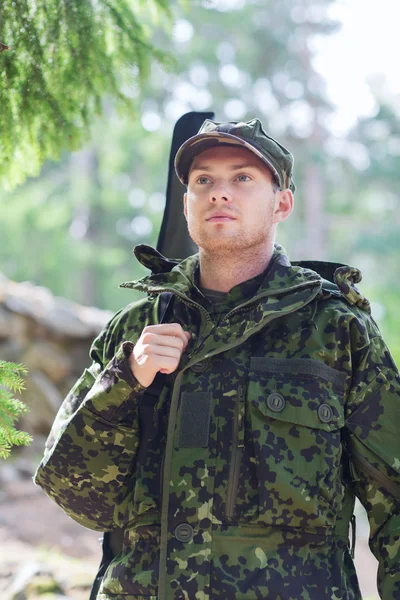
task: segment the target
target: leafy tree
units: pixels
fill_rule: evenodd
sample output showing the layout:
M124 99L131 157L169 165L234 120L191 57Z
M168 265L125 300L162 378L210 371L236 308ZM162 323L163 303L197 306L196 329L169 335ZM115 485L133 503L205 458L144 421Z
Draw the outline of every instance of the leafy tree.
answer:
M108 94L127 115L132 115L132 93L137 82L142 83L148 73L153 58L166 66L171 63L171 57L155 48L151 42L152 24L157 20L169 21L171 12L169 0L136 0L133 4L128 0L24 0L3 0L0 14L0 33L3 43L0 56L0 156L0 181L9 188L23 182L27 175L36 175L47 158L58 159L62 150L75 150L89 139L89 126L101 112L104 95Z
M24 388L24 383L21 375L27 372L26 368L18 364L0 360L0 458L4 459L8 457L11 451L12 446L29 445L32 439L30 435L24 432L18 431L15 427L15 423L23 413L29 410L24 403L14 398L11 392L21 392Z
M137 84L142 85L155 58L164 68L172 64L171 57L155 48L151 41L152 27L164 17L164 21L171 22L170 2L166 0L137 0L133 5L127 0L64 0L56 1L4 0L0 15L0 129L2 133L0 141L0 181L4 188L10 189L23 182L28 175L37 175L46 159L59 159L61 151L78 149L89 137L91 123L104 110L104 98L112 99L115 106L128 117L133 115ZM38 216L38 226L31 233L49 233L42 238L42 249L38 237L18 233L21 215L27 218L26 225L37 216L37 208L42 202L42 194L39 190L34 196L33 205L28 206L18 193L15 206L8 206L7 213L16 227L16 238L25 254L31 240L42 256L41 269L62 267L61 257L70 260L53 232L65 224L69 206L56 197L55 205ZM28 409L22 402L13 398L11 392L23 390L23 381L20 375L27 371L22 365L0 361L0 457L7 458L13 445L28 445L31 436L14 428L15 421ZM82 215L90 206L92 196L98 192L97 187L79 186L83 179L74 175L72 192L77 192L77 203L71 209ZM86 243L84 258L90 266L94 261L91 250ZM107 252L107 264L109 268L113 253ZM50 182L49 193L54 195L54 183ZM90 222L90 233L97 228ZM79 191L88 193L85 199ZM88 298L96 304L96 298ZM7 247L13 251L12 243Z
M383 86L371 81L371 89L376 101L376 113L372 116L360 119L349 135L349 144L355 157L361 157L362 175L357 181L357 188L351 196L358 214L357 233L351 237L349 252L359 257L365 266L365 271L373 282L369 291L369 297L376 303L381 314L380 324L386 340L398 364L400 364L400 350L398 304L400 292L400 264L398 259L400 251L399 227L400 223L400 196L399 192L400 154L400 127L396 103L397 99L382 95Z

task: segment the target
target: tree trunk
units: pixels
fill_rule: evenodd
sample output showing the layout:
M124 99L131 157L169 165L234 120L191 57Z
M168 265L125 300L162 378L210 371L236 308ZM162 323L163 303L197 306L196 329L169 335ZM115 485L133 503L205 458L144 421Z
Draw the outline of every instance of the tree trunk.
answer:
M89 250L96 251L96 247L101 247L101 234L98 224L100 206L94 207L91 196L99 193L98 168L98 161L95 148L92 146L72 154L70 160L70 165L72 173L73 189L73 196L76 203L71 231L72 239L88 241ZM99 288L95 266L95 262L89 254L84 260L79 270L80 288L80 302L87 305L95 306L99 305Z
M323 208L324 204L324 188L320 165L311 163L306 168L305 175L305 240L304 257L317 260L325 260L326 252L326 227Z

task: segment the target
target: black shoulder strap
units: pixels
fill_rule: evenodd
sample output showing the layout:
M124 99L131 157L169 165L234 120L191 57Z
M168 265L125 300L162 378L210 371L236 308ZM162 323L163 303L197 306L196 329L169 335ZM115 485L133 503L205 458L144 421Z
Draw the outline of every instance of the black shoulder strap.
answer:
M158 318L160 324L165 322L166 320L167 312L170 305L173 294L170 292L162 292L160 295Z
M91 588L89 600L96 600L103 577L109 565L113 559L118 553L116 546L120 546L122 548L122 529L117 529L110 532L104 532L102 540L102 556L99 568Z
M113 559L119 552L117 546L122 545L122 534L121 530L113 530L112 532L104 532L102 542L102 557L100 565L92 587L89 600L96 600L102 579L108 566ZM173 294L169 292L162 292L160 295L158 318L160 324L166 321L167 313Z
M328 290L331 291L336 291L340 293L340 291L338 287L335 283L323 278L322 281L322 289Z

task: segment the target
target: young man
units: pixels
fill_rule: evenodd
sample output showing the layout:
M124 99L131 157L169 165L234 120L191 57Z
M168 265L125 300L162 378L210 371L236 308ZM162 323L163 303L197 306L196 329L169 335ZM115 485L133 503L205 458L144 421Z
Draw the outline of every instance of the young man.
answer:
M123 286L142 290L148 297L119 311L91 347L92 366L86 370L61 407L34 481L73 518L86 527L124 536L102 578L97 600L179 599L278 600L361 599L348 538L356 494L366 508L370 522L370 548L379 561L378 588L384 600L400 598L400 377L370 313L369 303L353 285L361 279L358 269L315 262L313 269L291 264L282 247L274 243L277 224L290 216L293 206L292 154L266 134L256 118L248 123L204 123L198 135L184 143L176 155L176 171L188 188L183 202L190 235L199 247L199 254L178 263L166 259L149 247L139 246L135 254L154 274ZM160 295L167 291L172 297L165 322L160 323Z

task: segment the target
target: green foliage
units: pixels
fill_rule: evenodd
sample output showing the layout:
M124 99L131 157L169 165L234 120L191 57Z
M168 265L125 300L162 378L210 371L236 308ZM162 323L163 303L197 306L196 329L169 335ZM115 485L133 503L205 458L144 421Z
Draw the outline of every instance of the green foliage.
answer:
M29 445L32 440L31 436L24 432L18 431L15 427L15 423L28 409L24 403L14 398L12 392L21 392L24 388L24 382L21 376L27 372L26 368L22 365L0 360L0 458L4 459L8 457L13 446Z
M157 134L157 142L138 122L121 120L115 110L107 109L107 116L95 124L91 146L72 155L65 155L59 164L47 164L40 179L32 180L16 191L0 193L0 238L5 242L0 245L0 269L13 279L19 281L27 279L50 288L56 295L65 296L82 303L116 310L127 303L138 298L139 294L118 288L120 282L144 276L145 271L132 256L132 246L141 243L154 244L161 222L163 207L163 193L167 176L167 161L170 139L168 133Z
M132 116L133 111L132 98L136 93L135 85L142 83L148 74L151 62L154 58L165 66L173 64L171 57L154 47L151 41L151 23L164 16L164 21L170 22L170 3L165 0L141 0L133 3L134 11L129 0L17 0L4 0L1 7L0 20L1 41L10 47L0 54L0 157L0 181L6 187L11 188L23 182L28 175L37 175L46 158L58 159L62 150L77 150L89 136L89 126L101 112L104 95L108 94L125 114Z

